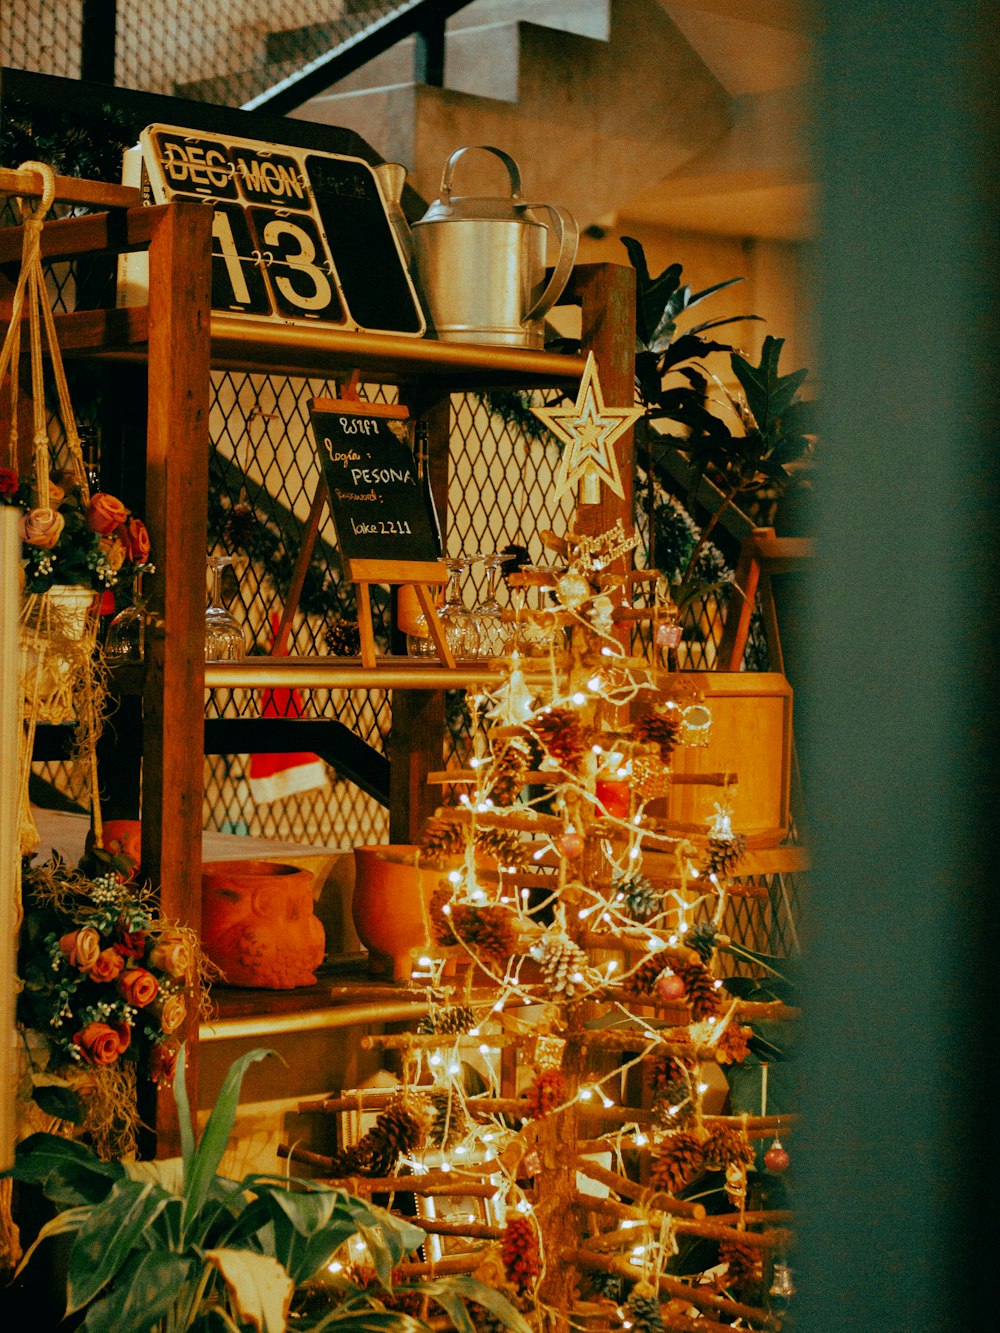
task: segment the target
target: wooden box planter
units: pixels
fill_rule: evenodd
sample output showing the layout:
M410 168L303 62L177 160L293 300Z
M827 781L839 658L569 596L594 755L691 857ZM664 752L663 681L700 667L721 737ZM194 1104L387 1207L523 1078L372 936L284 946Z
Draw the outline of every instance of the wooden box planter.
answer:
M776 846L789 831L792 728L792 690L786 678L778 672L699 672L679 674L679 679L699 692L713 715L709 741L706 747L679 747L673 754L673 771L677 774L732 772L739 782L732 792L734 831L745 834L751 847ZM717 785L675 784L665 799L667 820L690 832L703 832L723 792Z

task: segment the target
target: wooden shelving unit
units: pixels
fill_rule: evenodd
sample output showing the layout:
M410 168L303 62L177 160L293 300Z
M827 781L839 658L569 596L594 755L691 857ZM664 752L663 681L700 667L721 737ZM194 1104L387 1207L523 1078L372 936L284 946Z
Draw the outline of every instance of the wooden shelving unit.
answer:
M211 368L237 368L246 372L332 377L360 368L364 380L396 383L412 414L427 422L432 487L440 516L446 521L450 419L449 396L453 391L518 386L575 388L590 349L597 355L606 403L632 405L634 364L634 282L631 268L614 265L578 266L563 300L581 305L583 356L294 327L265 328L210 312L211 210L191 201L138 209L131 195L112 190L109 212L50 223L42 235L43 256L52 261L149 251L149 295L146 307L77 311L56 318L63 354L115 362L146 362L148 397L145 512L158 572L149 582L147 659L142 672L121 678L122 693L141 692L143 727L141 816L145 873L160 887L165 914L198 927L200 914L203 754L191 740L203 731L206 688L251 688L277 684L347 688L387 688L393 691L390 840L413 842L436 797L424 778L440 764L444 689L483 680L483 669L454 671L397 658L383 659L372 672L338 659L250 659L236 663L204 664L203 645ZM286 998L267 991L242 999L243 1019L323 1009L320 989ZM594 533L631 514L631 459L621 459L626 498L580 508L578 528ZM0 230L0 275L20 260L21 228ZM170 1097L164 1098L158 1121L160 1153L177 1149ZM233 1019L234 993L220 994L220 1008Z

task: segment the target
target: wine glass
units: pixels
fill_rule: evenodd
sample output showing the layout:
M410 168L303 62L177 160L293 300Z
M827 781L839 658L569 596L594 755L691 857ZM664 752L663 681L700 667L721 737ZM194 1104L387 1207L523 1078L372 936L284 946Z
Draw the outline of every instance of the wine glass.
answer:
M469 569L478 557L464 555L455 557L446 557L442 560L449 572L449 581L446 589L444 603L440 612L440 619L448 646L456 658L476 657L480 647L480 636L476 614L465 607L462 592L462 574Z
M144 573L152 567L142 564L135 569L132 593L132 604L115 615L108 628L104 650L106 658L115 663L144 661L145 610L145 597L142 586Z
M515 558L513 552L483 552L473 558L485 566L487 577L486 588L482 599L472 610L478 621L481 655L485 657L498 657L506 654L510 646L512 637L511 628L502 618L503 610L496 596L502 564Z
M208 558L208 567L212 573L212 589L210 601L205 613L205 661L224 661L241 659L246 654L246 641L242 627L223 605L221 593L221 574L223 569L234 562L231 556L213 556Z

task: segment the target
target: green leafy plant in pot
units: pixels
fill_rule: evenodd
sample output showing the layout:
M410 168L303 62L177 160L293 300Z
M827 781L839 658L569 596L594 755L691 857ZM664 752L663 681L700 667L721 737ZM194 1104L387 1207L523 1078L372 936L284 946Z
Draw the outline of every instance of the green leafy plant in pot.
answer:
M342 1190L293 1177L251 1174L236 1182L217 1173L234 1121L245 1070L272 1052L254 1049L232 1063L200 1141L196 1142L185 1088L183 1054L178 1062L174 1085L183 1151L180 1159L139 1163L103 1162L81 1143L49 1134L35 1134L19 1145L14 1166L5 1175L37 1185L60 1211L44 1226L21 1263L23 1269L43 1240L73 1234L68 1263L66 1315L84 1314L82 1327L92 1333L179 1333L183 1330L282 1333L287 1329L347 1328L384 1333L423 1333L429 1326L413 1316L385 1309L395 1264L425 1240L421 1229ZM327 1270L335 1254L354 1236L364 1240L376 1281L364 1289L344 1281L337 1288L337 1304L318 1319L292 1314L293 1300L307 1282ZM513 1333L530 1333L526 1322L501 1294L469 1277L424 1284L420 1296L438 1302L461 1333L474 1333L464 1302L473 1300Z

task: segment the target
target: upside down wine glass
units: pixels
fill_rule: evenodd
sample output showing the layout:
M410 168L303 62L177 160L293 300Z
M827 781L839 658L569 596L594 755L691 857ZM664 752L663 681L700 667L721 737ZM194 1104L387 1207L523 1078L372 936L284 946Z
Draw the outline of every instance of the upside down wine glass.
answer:
M483 563L487 574L487 582L483 598L474 608L473 612L477 620L480 641L479 650L483 657L494 657L506 655L512 639L512 627L502 620L502 608L497 598L500 571L504 563L515 558L513 552L484 552L473 558Z
M439 618L443 627L447 643L453 655L457 658L475 657L479 653L480 637L476 615L464 606L462 590L462 575L479 557L473 556L443 557L442 562L447 567L450 576Z
M117 663L143 661L146 610L143 588L143 575L151 568L147 564L135 569L132 593L132 604L116 614L109 625L104 650L106 658Z
M208 559L208 567L212 573L212 589L210 601L205 613L205 661L224 661L241 659L246 653L246 642L244 632L238 621L229 612L222 601L221 588L221 574L223 569L234 562L231 556L213 556Z

